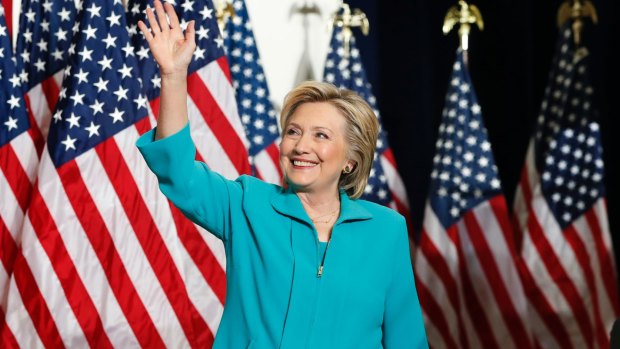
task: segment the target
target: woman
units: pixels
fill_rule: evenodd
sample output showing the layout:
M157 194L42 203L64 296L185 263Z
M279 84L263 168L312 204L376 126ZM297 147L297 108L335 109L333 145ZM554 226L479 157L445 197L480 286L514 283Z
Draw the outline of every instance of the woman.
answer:
M410 262L406 226L402 216L387 208L357 199L362 194L369 175L378 134L378 123L370 107L356 94L324 83L310 82L300 85L286 96L281 118L282 134L280 162L288 187L282 188L245 175L232 182L209 170L206 164L194 161L195 149L190 136L187 115L187 70L194 48L194 23L190 22L184 36L172 6L155 1L156 15L147 9L151 30L143 23L138 23L160 68L162 79L160 115L156 128L140 138L137 144L151 170L157 175L162 192L193 221L207 229L223 241L227 259L227 291L225 308L214 346L220 348L428 348ZM165 12L169 17L171 25L166 25Z

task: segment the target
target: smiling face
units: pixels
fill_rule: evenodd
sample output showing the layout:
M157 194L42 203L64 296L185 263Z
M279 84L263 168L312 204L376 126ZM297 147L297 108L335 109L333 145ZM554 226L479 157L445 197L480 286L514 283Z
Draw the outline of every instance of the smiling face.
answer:
M282 140L280 146L280 161L282 170L289 185L302 192L325 193L338 190L338 182L342 171L347 165L352 166L351 162L347 160L347 149L345 140L346 120L333 105L325 102L317 102L301 104L288 119L283 131Z

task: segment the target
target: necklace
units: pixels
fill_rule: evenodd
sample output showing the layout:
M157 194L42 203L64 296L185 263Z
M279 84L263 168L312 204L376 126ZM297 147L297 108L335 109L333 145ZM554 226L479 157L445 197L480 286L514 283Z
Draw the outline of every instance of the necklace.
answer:
M339 209L336 209L331 212L320 216L314 217L316 218L311 218L311 221L314 223L321 223L325 224L330 222L333 218L338 210ZM318 218L321 218L326 216L330 216L325 220L318 220Z

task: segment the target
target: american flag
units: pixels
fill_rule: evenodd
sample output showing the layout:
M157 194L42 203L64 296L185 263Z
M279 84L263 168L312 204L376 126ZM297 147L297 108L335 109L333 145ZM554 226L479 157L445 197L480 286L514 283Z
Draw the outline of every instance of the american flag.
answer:
M138 78L138 58L128 36L123 3L119 0L102 1L86 0L80 3L76 25L77 31L69 48L70 56L58 102L38 171L37 182L22 228L22 254L17 256L8 294L5 333L10 330L20 347L207 347L211 345L223 307L219 295L207 281L224 280L218 270L205 270L193 262L192 246L206 244L199 233L194 233L158 190L157 181L147 168L134 145L138 136L153 127L148 115L148 99L141 93L142 86ZM203 254L205 263L219 264L213 255Z
M536 339L543 348L609 348L609 330L620 311L616 284L616 273L608 223L603 176L604 170L600 132L596 111L593 105L593 90L588 77L588 53L586 47L576 48L569 24L561 30L535 133L531 139L515 200L515 218L522 234L521 255L525 264L523 276L528 293L530 322L535 330Z
M19 76L19 61L14 57L9 33L6 23L3 7L0 3L0 191L1 195L0 202L0 328L4 327L4 316L6 309L6 301L8 283L18 251L19 233L30 196L35 167L33 166L38 160L29 131L31 129ZM14 340L10 331L0 337L0 344L9 344Z
M344 50L343 35L343 28L335 26L332 34L323 76L323 80L339 87L349 89L357 93L367 101L374 111L381 126L381 120L375 96L373 95L371 85L368 81L362 63L359 51L356 46L355 39L352 35L350 42L350 51L348 56ZM361 198L388 206L397 210L406 217L410 217L408 199L404 184L398 172L394 156L389 146L385 130L381 127L369 180L364 193Z
M459 48L448 89L437 141L428 200L425 211L422 231L415 260L416 282L425 319L429 343L435 348L532 348L531 333L527 323L525 294L518 273L518 259L506 203L502 192L491 148L471 80L463 59L463 52Z
M282 184L282 175L279 165L279 133L276 113L270 100L268 87L260 59L247 9L243 0L234 0L232 4L236 14L227 21L224 31L224 43L226 50L236 94L239 113L245 129L247 137L250 143L249 150L250 161L254 175L268 182L276 184Z

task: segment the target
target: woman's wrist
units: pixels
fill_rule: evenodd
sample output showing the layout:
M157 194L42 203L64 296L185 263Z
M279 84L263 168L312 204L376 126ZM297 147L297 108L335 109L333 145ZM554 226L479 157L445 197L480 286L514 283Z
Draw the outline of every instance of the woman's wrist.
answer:
M181 72L167 73L163 73L161 74L161 78L162 84L177 84L181 83L185 84L186 83L188 74L187 75L187 70Z

